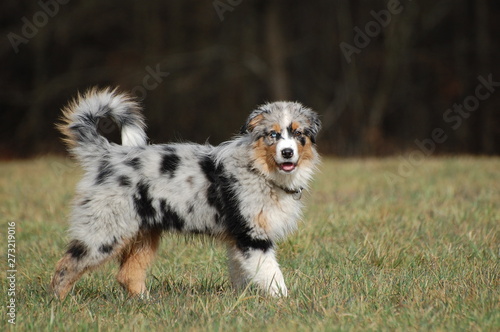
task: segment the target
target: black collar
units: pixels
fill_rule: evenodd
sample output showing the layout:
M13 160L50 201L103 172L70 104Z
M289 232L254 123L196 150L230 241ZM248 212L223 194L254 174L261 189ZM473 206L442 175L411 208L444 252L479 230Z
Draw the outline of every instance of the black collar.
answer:
M280 189L286 193L292 195L292 197L296 200L300 200L302 196L302 192L304 188L300 187L296 189L292 189L281 186L277 184L273 181L270 181L274 186Z
M279 185L272 180L268 179L267 181L273 186L278 188L288 194L292 195L292 197L296 200L300 200L302 196L303 187L300 187L296 189L292 189ZM249 166L248 169L251 172L260 175L256 168Z

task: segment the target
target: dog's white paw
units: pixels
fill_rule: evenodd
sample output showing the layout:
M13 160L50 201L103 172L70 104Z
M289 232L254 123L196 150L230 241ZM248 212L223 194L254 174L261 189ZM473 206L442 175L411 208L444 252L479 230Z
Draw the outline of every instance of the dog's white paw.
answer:
M283 283L274 283L269 289L269 294L274 297L287 297L288 295L288 291L286 285Z

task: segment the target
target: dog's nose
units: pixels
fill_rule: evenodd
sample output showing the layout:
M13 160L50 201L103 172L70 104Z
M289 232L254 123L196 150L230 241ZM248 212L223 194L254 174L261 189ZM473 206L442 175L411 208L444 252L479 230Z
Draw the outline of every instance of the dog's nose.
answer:
M288 159L292 158L294 154L293 149L289 148L286 148L281 151L282 156L286 159Z

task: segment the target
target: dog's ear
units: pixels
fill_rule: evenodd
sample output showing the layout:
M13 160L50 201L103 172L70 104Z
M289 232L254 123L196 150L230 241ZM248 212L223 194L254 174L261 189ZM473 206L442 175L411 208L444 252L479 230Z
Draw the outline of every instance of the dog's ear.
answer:
M317 113L309 109L307 111L308 119L310 124L308 128L305 129L304 133L310 138L312 143L316 144L316 137L318 133L321 128L321 122Z
M264 108L260 108L258 109L253 111L250 115L246 121L246 123L242 126L240 130L240 134L245 135L243 134L251 133L259 123L263 120L264 116L265 113L269 113L269 110L263 109Z

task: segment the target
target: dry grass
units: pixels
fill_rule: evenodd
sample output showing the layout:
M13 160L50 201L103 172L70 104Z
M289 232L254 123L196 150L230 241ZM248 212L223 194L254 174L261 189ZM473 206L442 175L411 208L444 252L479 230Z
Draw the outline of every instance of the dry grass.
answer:
M54 267L65 246L66 218L79 172L68 159L44 158L35 160L0 164L0 201L1 237L6 238L7 222L15 221L17 225L17 315L16 326L18 330L54 331L121 330L147 331L152 329L189 331L206 330L256 331L415 330L437 330L500 331L500 266L500 160L495 158L467 158L429 159L406 173L406 178L391 175L401 166L401 159L325 160L307 202L308 207L298 232L280 245L279 257L291 294L289 298L279 300L262 297L250 291L239 294L230 289L225 264L224 248L210 240L165 236L160 253L147 281L154 299L146 301L129 299L114 280L116 266L110 265L82 279L63 303L55 302L46 290ZM5 308L2 304L0 329L13 328L7 321ZM7 299L6 280L2 279L2 298Z

